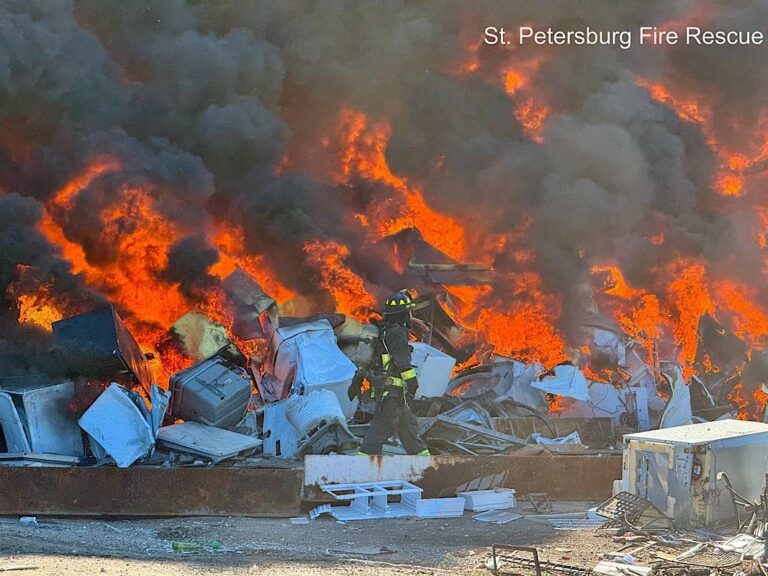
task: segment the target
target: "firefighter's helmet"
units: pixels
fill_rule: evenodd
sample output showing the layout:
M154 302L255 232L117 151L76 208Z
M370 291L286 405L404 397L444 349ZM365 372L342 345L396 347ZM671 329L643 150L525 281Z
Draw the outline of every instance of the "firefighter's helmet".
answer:
M407 311L415 307L412 296L408 290L401 290L386 299L385 303L384 312L385 315L392 315Z

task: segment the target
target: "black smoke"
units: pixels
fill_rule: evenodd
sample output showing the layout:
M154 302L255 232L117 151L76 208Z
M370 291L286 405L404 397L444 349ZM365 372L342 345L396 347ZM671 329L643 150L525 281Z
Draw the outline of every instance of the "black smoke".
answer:
M421 186L430 205L462 219L469 209L477 216L469 232L470 249L485 233L504 234L532 218L528 243L536 257L533 264L520 264L511 254L499 253L495 266L513 274L531 265L542 276L545 289L564 297L563 329L569 330L580 323L579 295L593 263L618 262L632 284L656 291L666 262L685 257L706 259L712 269L754 283L765 258L744 229L755 224L751 204L766 181L759 173L750 181L746 197L729 204L714 193L711 182L719 161L711 137L729 149L741 147L764 119L768 63L752 48L707 49L682 45L668 49L601 47L477 47L477 74L460 73L460 64L487 25L517 26L534 22L537 27L624 29L688 20L715 28L752 26L768 17L764 2L696 4L686 0L615 4L607 1L514 3L493 2L391 3L346 0L332 3L293 0L283 3L198 1L5 0L0 9L0 187L20 215L12 218L19 233L2 239L0 292L7 293L17 263L36 267L63 292L87 293L82 279L71 275L55 249L34 231L43 204L67 181L101 154L119 158L122 168L94 180L57 219L69 240L82 246L89 261L95 265L119 260L120 233L131 230L131 214L125 214L123 228L105 227L98 214L123 202L126 188L149 189L153 207L180 231L165 270L156 271L191 296L212 283L209 268L219 257L208 239L215 226L240 226L249 250L261 255L286 286L308 296L321 296L318 270L306 265L306 242L335 240L351 248L348 264L380 295L402 286L383 246L372 247L355 214L367 212L393 195L386 187L362 181L340 186L327 178L326 168L337 158L320 143L336 130L341 109L360 109L373 121L387 119L393 129L386 156L394 172ZM500 80L505 66L530 59L537 49L543 57L530 87L551 110L540 142L531 138L512 112L523 95L507 95ZM712 106L714 135L679 117L636 84L638 77L668 81L701 97ZM651 240L657 230L665 232L663 245ZM501 282L494 297L510 298Z

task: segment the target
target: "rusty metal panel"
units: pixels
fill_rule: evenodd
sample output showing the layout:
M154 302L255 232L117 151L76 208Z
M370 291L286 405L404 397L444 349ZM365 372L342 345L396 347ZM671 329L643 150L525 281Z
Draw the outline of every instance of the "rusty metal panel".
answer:
M125 469L109 468L8 468L0 468L0 515L147 516L240 516L289 517L298 514L300 510L303 473L302 469L237 469L220 467L167 469L134 467Z
M305 462L304 498L308 500L327 500L328 496L318 488L321 483L352 483L381 480L404 480L422 487L426 498L450 495L454 487L475 478L507 471L505 486L515 488L519 494L534 492L547 492L551 497L561 499L602 499L610 497L613 480L620 479L622 472L622 456L600 456L588 455L566 456L523 456L507 455L470 457L454 456L361 456L326 455L322 456L306 456Z

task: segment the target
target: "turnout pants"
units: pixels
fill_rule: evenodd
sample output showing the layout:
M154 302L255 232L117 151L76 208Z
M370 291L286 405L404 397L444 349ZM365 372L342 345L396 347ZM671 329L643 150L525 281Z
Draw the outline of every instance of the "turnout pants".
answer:
M360 451L366 454L380 454L382 447L386 440L396 432L405 449L408 454L417 454L426 449L426 445L419 437L417 420L406 404L401 391L387 395L377 403L375 414L369 430L363 440Z

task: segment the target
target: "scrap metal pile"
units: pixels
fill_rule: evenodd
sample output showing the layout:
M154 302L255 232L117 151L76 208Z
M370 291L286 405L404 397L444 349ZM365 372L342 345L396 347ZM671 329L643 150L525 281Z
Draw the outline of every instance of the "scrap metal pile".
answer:
M547 559L537 549L501 544L493 547L487 566L495 573L558 573L613 576L692 575L766 573L768 555L768 424L723 419L717 422L687 425L669 429L624 435L623 478L614 483L614 496L586 513L585 518L546 517L555 530L595 530L597 535L610 536L616 549L603 551L597 564L564 563Z
M1 465L96 465L117 464L205 465L234 460L257 462L299 458L305 454L356 453L376 405L364 395L350 399L347 391L357 370L370 364L379 331L375 320L365 323L335 312L300 318L280 316L276 304L249 275L238 269L222 282L233 321L227 328L198 312L190 312L175 322L159 355L182 358L181 369L166 378L167 389L160 388L157 357L143 351L113 308L106 307L53 322L54 349L69 377L56 380L44 376L5 379L0 386L0 410L5 442L0 458ZM735 388L745 382L757 388L768 379L768 358L757 351L747 357L745 344L707 315L700 320L699 363L716 362L722 369L694 374L687 383L679 363L648 362L644 347L605 320L596 320L583 328L589 352L550 368L497 355L478 355L466 334L444 308L445 294L426 293L417 299L411 331L412 358L420 385L410 406L420 421L420 432L433 454L568 453L616 449L618 434L737 416L740 406L731 399ZM391 439L384 453L405 453L395 438Z

